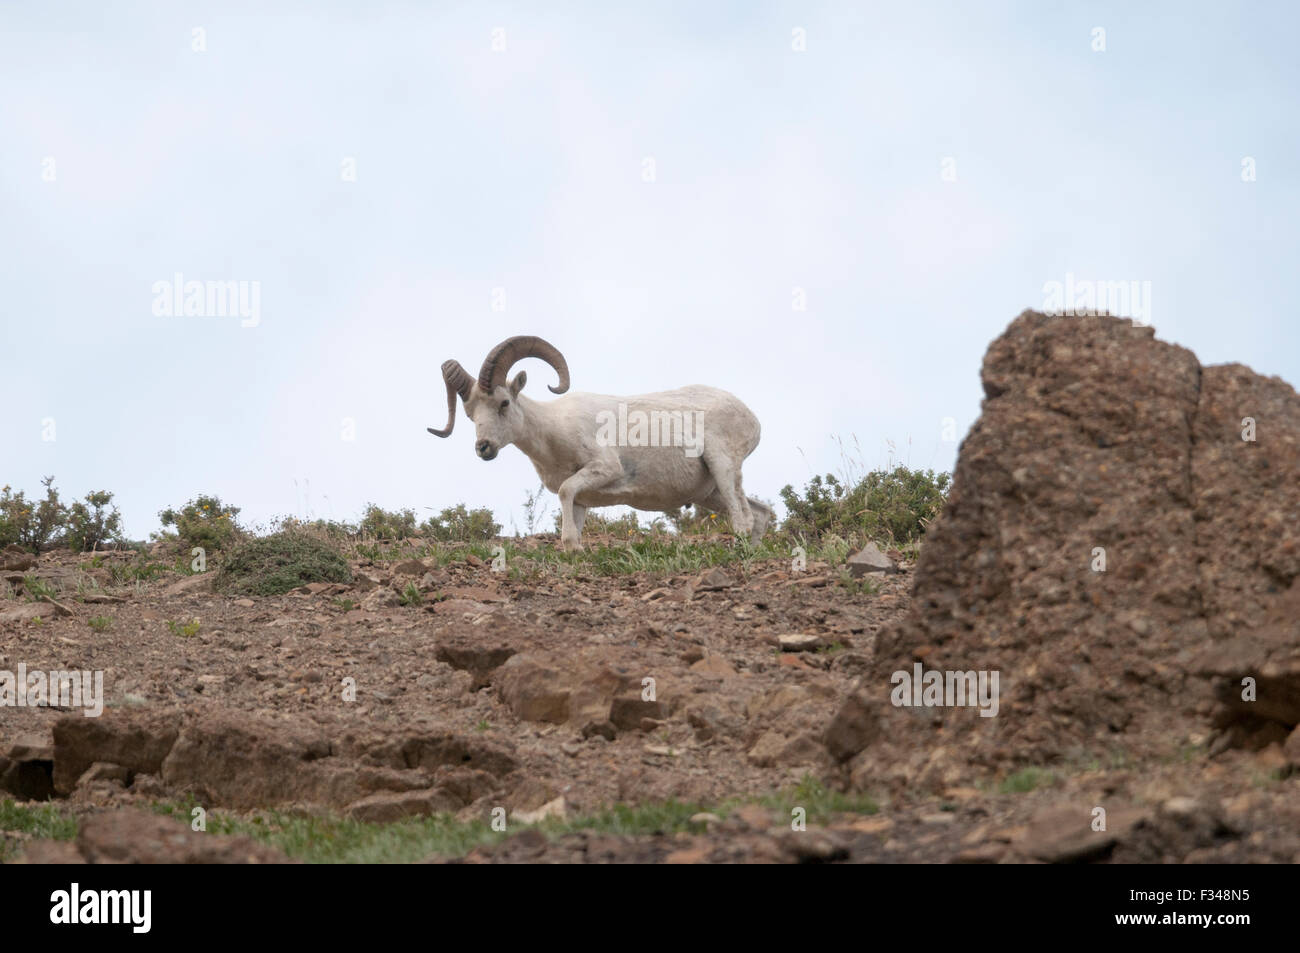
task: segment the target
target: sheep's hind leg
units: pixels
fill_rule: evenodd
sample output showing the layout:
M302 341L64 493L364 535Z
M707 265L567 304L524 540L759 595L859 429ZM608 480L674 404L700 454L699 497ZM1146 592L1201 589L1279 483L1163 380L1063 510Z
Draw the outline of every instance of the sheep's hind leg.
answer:
M726 458L721 456L713 457L706 451L704 455L705 462L714 478L716 486L716 495L721 497L734 533L739 538L747 538L751 536L754 524L754 517L750 511L748 501L740 490L740 471Z
M751 512L754 514L754 525L751 537L751 542L757 544L773 521L775 517L774 511L765 504L754 498L747 498Z

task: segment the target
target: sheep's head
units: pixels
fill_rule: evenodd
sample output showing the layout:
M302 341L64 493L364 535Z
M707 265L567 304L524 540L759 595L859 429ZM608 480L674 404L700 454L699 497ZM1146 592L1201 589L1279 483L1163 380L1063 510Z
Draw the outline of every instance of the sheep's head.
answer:
M484 361L476 383L458 362L450 359L441 366L447 391L448 421L445 430L427 429L438 437L449 437L454 427L457 395L461 397L467 414L476 424L476 453L484 460L494 459L500 449L516 441L523 423L523 416L516 399L526 382L526 374L522 371L507 383L508 374L514 364L527 357L537 357L549 363L557 372L559 384L548 389L560 395L569 389L569 374L566 361L560 352L546 341L532 336L518 336L507 339L492 350Z

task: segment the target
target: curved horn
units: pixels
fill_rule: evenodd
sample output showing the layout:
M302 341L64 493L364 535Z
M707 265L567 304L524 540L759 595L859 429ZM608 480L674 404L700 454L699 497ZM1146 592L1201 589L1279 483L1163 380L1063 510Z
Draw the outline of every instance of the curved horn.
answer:
M448 437L453 431L456 412L456 397L458 393L463 400L468 400L474 383L470 376L456 360L448 360L442 364L442 374L446 384L448 408L448 421L445 430L437 430L433 428L427 428L430 433L440 437Z
M548 388L553 394L562 394L569 389L569 374L567 363L561 353L554 346L542 339L534 336L516 336L508 339L495 347L488 355L481 368L478 381L480 388L489 393L504 383L509 372L513 365L524 358L537 357L551 365L559 377L559 384Z

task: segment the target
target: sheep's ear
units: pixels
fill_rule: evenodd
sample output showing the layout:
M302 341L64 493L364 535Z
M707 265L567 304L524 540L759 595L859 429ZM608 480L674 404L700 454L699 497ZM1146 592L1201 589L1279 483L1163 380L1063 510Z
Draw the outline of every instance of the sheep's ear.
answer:
M526 383L526 372L521 370L509 384L509 389L512 396L517 396Z

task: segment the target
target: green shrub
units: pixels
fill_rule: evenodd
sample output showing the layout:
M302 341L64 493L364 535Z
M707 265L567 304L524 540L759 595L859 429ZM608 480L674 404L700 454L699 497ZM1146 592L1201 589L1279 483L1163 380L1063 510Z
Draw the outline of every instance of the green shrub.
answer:
M372 503L367 505L359 527L360 534L365 538L392 540L399 540L413 537L417 534L416 523L416 515L411 508L394 511L387 511Z
M196 618L188 622L177 622L173 620L167 620L166 624L172 633L180 637L189 638L198 634L201 629L201 624L200 620Z
M503 527L495 521L492 511L486 508L477 508L469 511L464 504L458 504L454 507L444 509L438 516L429 518L421 527L421 531L426 535L443 542L455 541L464 542L485 541L498 537Z
M75 502L68 508L64 541L72 549L82 552L92 551L106 542L120 542L122 538L120 514L116 506L112 506L113 494L107 491L94 491L86 495L84 502Z
M278 530L292 530L306 532L342 543L349 541L356 537L359 532L359 527L345 522L321 519L309 520L301 520L291 516L287 516L280 519L274 528Z
M173 526L177 535L188 547L200 547L209 553L225 549L241 537L242 533L236 521L240 508L226 505L215 495L200 495L187 503L179 511L169 508L158 513L163 526Z
M318 536L298 531L282 531L263 537L249 539L239 543L231 550L216 580L217 587L230 593L246 595L279 595L311 582L350 582L352 577L347 561L335 545Z
M951 480L950 474L916 470L900 465L891 470L874 470L851 486L830 475L813 477L799 496L789 484L781 490L781 498L789 513L782 528L795 534L815 538L832 533L847 537L859 535L899 545L917 540L923 535L925 524L941 512Z
M410 582L399 595L399 603L404 606L420 606L423 602L423 596L417 585L413 582Z
M13 494L9 485L0 490L0 548L12 544L16 544L34 553L40 553L65 523L67 510L59 499L58 491L53 486L54 477L50 476L41 480L45 490L45 499L38 501L28 501L22 491Z

